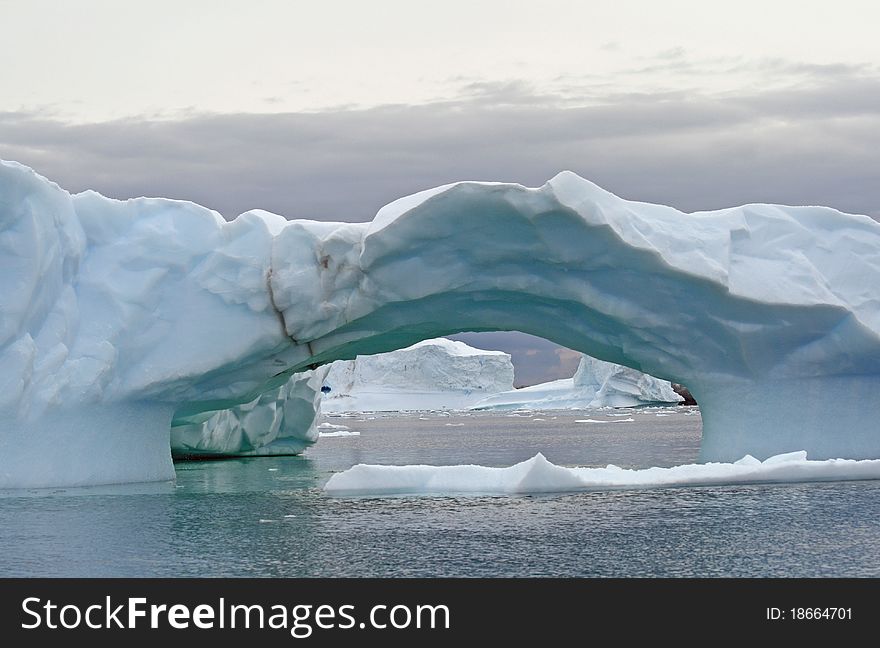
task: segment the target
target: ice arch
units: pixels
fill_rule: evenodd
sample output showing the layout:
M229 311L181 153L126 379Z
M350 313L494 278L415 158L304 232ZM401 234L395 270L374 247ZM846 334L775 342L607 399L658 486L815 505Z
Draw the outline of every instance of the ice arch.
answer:
M383 208L370 224L288 221L267 212L248 212L228 224L216 213L192 203L160 199L112 200L90 191L72 196L22 165L2 163L0 177L0 487L166 479L173 475L168 449L168 424L245 401L284 382L291 372L340 358L396 349L424 339L466 330L518 330L691 387L704 412L703 460L733 460L747 453L760 457L803 448L812 457L880 458L877 412L880 399L880 309L878 303L880 224L828 208L757 205L687 215L669 207L624 200L571 173L562 173L537 190L511 184L456 183L403 198Z

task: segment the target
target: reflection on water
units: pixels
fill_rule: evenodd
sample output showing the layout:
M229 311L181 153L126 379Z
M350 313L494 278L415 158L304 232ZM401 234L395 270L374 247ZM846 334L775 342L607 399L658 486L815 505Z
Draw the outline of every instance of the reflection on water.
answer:
M303 456L294 457L260 457L234 458L223 460L180 462L175 464L177 475L177 494L208 494L262 492L268 490L295 490L313 488L320 478L319 467L315 461Z
M554 463L573 465L669 466L695 460L701 423L695 408L627 412L635 420L606 424L577 424L583 418L614 420L611 415L555 412L358 416L331 419L362 434L324 439L302 456L177 463L177 483L31 491L8 491L0 495L0 575L5 576L815 576L880 576L880 482L735 486L517 497L334 499L319 490L332 473L358 462L509 465L542 451Z

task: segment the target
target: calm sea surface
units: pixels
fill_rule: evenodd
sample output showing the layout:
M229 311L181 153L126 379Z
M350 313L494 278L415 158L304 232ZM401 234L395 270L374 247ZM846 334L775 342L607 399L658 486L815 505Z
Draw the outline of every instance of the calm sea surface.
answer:
M668 466L695 461L699 445L700 417L696 407L615 412L635 421L600 424L576 423L586 412L362 415L327 419L361 435L323 438L302 456L178 463L176 484L0 493L0 576L686 576L880 576L880 485L879 481L661 489L533 496L487 497L408 497L343 499L327 497L320 489L332 473L357 463L510 465L542 452L555 464L593 466L611 463L627 467ZM620 417L589 412L589 418L613 421Z

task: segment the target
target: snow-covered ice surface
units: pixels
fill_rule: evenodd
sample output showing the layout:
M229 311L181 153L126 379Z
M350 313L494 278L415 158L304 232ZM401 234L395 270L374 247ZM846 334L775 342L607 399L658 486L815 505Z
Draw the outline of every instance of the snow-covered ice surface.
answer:
M201 457L233 456L282 455L299 454L319 437L316 423L320 415L321 387L328 368L322 367L315 370L295 374L282 386L265 393L248 403L213 413L208 412L193 416L191 421L177 420L171 430L171 448L173 456L190 458Z
M553 464L539 453L530 459L506 468L487 467L474 465L440 466L413 465L403 466L358 464L343 472L334 474L323 488L327 493L338 496L427 495L475 494L480 495L529 494L602 490L715 485L720 484L880 479L880 460L854 460L836 459L816 461L807 460L807 452L800 451L773 456L762 462L749 455L733 463L708 463L683 465L667 468L626 469L611 465L601 468L565 467Z
M0 174L0 487L63 486L172 479L169 427L198 415L236 407L284 384L292 373L341 359L394 350L457 331L518 330L689 387L703 410L702 460L732 461L748 453L760 458L805 448L813 458L880 458L880 298L880 223L823 207L793 207L757 204L689 215L668 207L624 200L567 171L535 190L514 184L461 182L402 198L381 209L371 223L286 222L282 217L256 210L227 223L218 213L189 202L152 198L116 201L90 191L72 195L20 164L2 162Z
M649 404L672 403L683 402L683 398L676 393L668 381L658 379L631 368L603 361L583 355L573 377L491 395L473 405L473 409L589 409L609 407L632 407Z
M421 342L401 350L368 356L360 356L352 360L334 362L325 381L330 390L321 401L324 412L362 411L391 411L457 409L466 408L492 394L513 389L514 369L509 355L500 351L490 351L474 348L462 342L439 338Z

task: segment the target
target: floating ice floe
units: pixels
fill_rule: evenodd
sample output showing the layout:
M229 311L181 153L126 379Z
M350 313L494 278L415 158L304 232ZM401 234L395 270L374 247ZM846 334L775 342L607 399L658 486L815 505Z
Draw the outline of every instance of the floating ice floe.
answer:
M349 428L348 426L339 424L334 424L326 421L321 423L317 426L319 430L348 430Z
M575 423L603 424L610 423L634 422L634 418L603 419L605 420L588 418L589 419L579 419L575 420Z
M612 465L603 468L565 467L553 464L540 453L523 462L503 468L468 465L443 466L413 465L404 466L360 464L332 476L323 489L328 493L337 496L433 495L475 494L480 495L527 494L669 487L790 482L864 480L880 478L880 460L857 460L835 459L815 461L808 460L806 452L800 451L773 456L762 462L749 455L733 463L711 463L682 465L669 468L626 469Z

